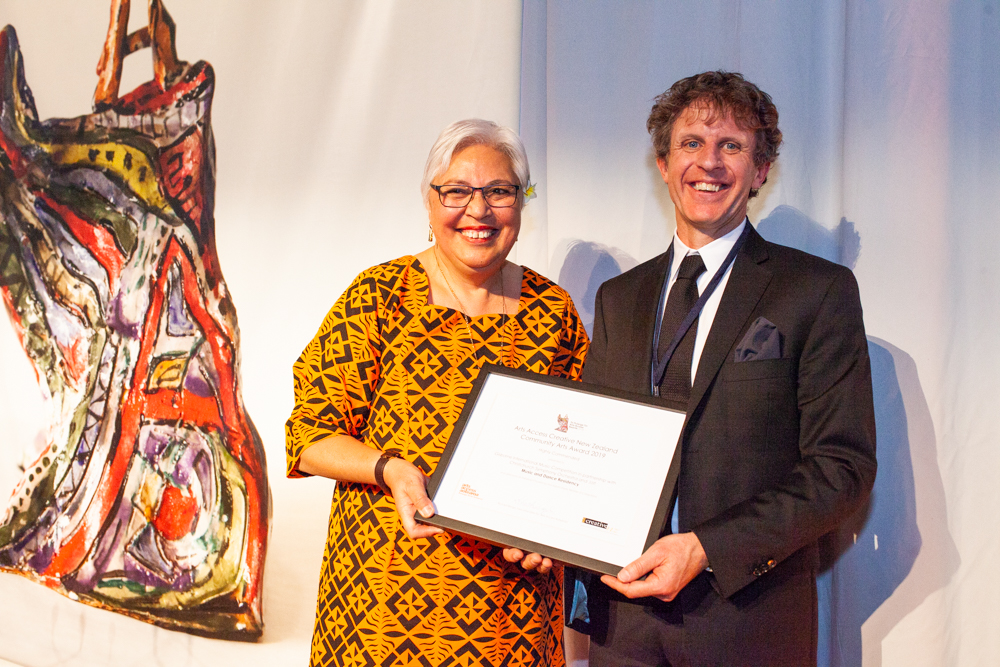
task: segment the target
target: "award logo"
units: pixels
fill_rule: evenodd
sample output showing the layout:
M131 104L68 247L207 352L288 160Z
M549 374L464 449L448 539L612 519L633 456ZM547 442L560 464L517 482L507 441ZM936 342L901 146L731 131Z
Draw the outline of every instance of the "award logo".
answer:
M557 425L555 430L563 433L567 433L569 429L569 418L568 414L566 415L557 415Z
M584 517L582 520L583 523L592 526L603 529L608 529L608 524L597 520Z

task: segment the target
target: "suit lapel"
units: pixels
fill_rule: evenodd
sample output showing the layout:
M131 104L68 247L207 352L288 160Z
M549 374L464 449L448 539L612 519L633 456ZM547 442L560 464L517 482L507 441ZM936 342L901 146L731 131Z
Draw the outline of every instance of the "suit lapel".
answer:
M749 236L737 256L700 359L690 398L688 416L698 406L729 353L744 331L750 316L763 294L772 277L771 271L764 266L768 256L763 238L751 227Z
M633 363L639 362L627 377L635 377L637 381L635 392L646 394L651 394L650 382L652 361L654 333L659 304L664 282L667 278L673 244L657 258L652 272L637 286L631 345L628 349L642 352L642 354L632 354Z

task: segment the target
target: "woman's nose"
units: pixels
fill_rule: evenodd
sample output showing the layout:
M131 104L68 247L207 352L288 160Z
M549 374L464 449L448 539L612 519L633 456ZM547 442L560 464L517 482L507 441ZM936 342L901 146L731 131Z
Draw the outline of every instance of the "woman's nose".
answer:
M490 208L481 189L477 189L473 191L472 198L466 206L466 212L473 217L478 218L483 217L486 215Z

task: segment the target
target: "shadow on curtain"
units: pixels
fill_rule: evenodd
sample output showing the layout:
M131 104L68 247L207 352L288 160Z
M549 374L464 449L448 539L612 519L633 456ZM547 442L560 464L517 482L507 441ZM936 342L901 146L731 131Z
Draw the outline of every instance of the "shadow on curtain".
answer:
M819 603L819 666L846 667L881 664L881 642L887 633L934 591L944 586L958 568L957 549L947 529L943 483L936 459L937 446L929 409L911 356L887 342L869 336L877 435L878 474L869 504L821 541L822 573L818 581ZM861 239L852 222L842 218L838 226L831 231L793 207L783 205L777 207L758 224L758 231L769 241L798 248L854 269L861 252ZM929 565L918 576L908 577L922 562ZM921 488L919 518L916 488Z
M569 292L589 335L593 335L594 312L596 293L602 283L617 276L636 265L635 261L624 252L598 243L576 240L569 242L569 247L559 272L558 284Z

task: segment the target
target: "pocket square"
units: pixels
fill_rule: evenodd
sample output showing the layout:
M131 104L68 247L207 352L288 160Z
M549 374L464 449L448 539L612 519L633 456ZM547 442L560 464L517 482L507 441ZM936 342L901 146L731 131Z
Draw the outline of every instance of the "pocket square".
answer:
M774 324L763 317L758 317L752 324L736 349L735 362L756 361L782 358L783 348L783 336Z

